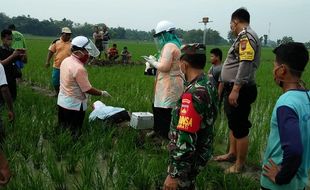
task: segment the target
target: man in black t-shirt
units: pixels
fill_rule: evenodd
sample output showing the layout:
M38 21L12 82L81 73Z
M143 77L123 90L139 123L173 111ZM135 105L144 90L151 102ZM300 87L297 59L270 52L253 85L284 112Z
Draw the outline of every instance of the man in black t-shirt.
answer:
M1 33L1 39L3 44L0 48L0 61L4 68L9 89L13 100L15 100L17 95L16 78L22 77L20 71L15 64L16 60L22 59L22 57L24 53L24 51L17 49L15 50L11 48L12 40L12 33L9 29L4 29ZM3 101L2 97L0 97L0 105L1 105Z

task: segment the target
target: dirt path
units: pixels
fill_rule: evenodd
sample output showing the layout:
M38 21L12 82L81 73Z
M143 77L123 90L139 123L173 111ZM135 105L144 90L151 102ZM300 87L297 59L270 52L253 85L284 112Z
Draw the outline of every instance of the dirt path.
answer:
M260 168L256 166L246 165L246 169L244 173L239 174L245 177L253 179L257 181L259 181L260 180L261 170ZM211 161L208 163L216 165L220 167L224 170L230 167L234 163L224 162Z
M47 88L45 88L41 86L35 84L25 80L21 81L23 82L19 82L19 86L20 85L26 86L30 88L34 91L44 95L45 96L52 97L56 97L56 95L55 91L51 90Z

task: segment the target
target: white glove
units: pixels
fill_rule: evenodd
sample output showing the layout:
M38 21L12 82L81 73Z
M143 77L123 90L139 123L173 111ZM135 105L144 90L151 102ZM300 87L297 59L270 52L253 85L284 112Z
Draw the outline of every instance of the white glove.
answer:
M156 68L157 68L158 61L157 63L156 57L155 57L152 55L148 56L149 57L145 56L142 56L149 64Z
M101 95L105 97L113 97L106 91L101 91Z
M145 67L145 71L146 73L148 69L152 68L149 62L145 62L146 68Z

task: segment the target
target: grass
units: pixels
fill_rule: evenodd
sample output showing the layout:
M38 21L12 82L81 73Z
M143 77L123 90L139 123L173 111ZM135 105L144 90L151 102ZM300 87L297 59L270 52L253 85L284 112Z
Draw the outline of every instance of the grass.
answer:
M16 119L14 123L9 123L5 120L7 135L4 150L9 160L13 176L12 180L5 189L152 189L156 189L162 186L166 175L168 152L149 140L141 139L141 133L131 128L118 128L99 121L88 123L87 117L91 109L87 109L82 138L74 143L67 132L57 132L57 114L56 99L31 90L28 85L19 85L17 100L15 104ZM116 65L104 67L88 66L89 79L94 87L108 91L114 98L89 97L89 105L99 99L108 105L125 108L130 111L151 111L154 78L143 75L144 65ZM252 106L252 110L250 118L253 124L250 136L250 146L248 160L249 165L259 166L269 131L269 122L272 110L277 98L281 93L280 89L274 84L272 76L272 68L273 56L270 48L264 48L262 52L262 59L260 67L257 72L258 98ZM50 80L51 70L44 67L47 49L51 39L39 38L32 38L27 40L29 62L23 70L24 77L31 85L35 85L52 90ZM197 189L259 189L259 181L244 176L234 175L224 175L223 169L213 163L209 163L197 178ZM228 133L225 115L222 111L217 120L215 128L215 154L225 153ZM126 45L133 55L133 60L137 62L141 61L140 55L152 54L156 51L154 45L150 43L142 43L121 41L116 43L120 49ZM306 83L310 82L309 65L303 78ZM229 47L221 47L225 55Z

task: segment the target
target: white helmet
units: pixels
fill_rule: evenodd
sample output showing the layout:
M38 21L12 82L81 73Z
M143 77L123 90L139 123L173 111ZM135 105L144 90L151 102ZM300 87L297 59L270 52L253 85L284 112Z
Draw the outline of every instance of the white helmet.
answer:
M96 57L100 54L99 50L98 50L93 42L86 37L84 36L78 36L74 38L73 39L71 43L72 46L76 46L77 47L86 49L91 56Z
M172 22L165 20L161 21L157 24L155 31L155 34L153 35L156 35L163 32L168 32L173 31L177 28L175 26Z

